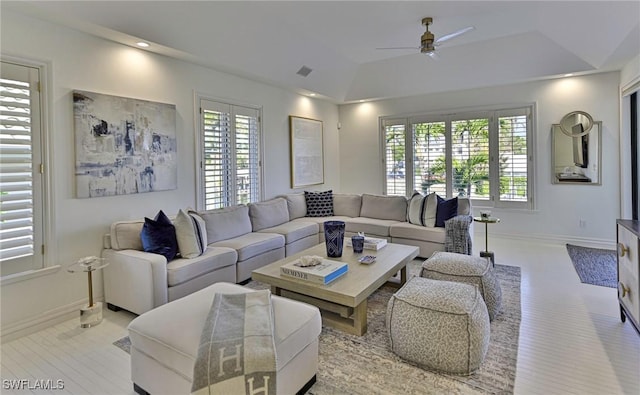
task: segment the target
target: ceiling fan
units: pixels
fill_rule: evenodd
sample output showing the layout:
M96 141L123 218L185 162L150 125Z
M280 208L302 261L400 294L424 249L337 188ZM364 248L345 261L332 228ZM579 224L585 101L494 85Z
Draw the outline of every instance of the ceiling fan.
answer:
M433 58L438 58L435 49L444 42L457 37L470 31L476 28L473 26L469 26L443 36L435 40L435 36L429 31L429 25L433 24L433 19L430 17L426 17L422 19L422 24L425 25L425 33L421 37L420 47L393 47L375 48L380 50L397 49L419 49L421 53L423 53Z

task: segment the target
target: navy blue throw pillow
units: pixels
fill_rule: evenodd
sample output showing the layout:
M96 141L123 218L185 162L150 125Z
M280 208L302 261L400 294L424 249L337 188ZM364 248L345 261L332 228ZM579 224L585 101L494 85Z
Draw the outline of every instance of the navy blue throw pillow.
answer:
M176 257L178 250L178 246L175 228L170 219L160 210L153 220L145 217L145 222L140 235L144 251L159 254L165 256L168 262Z
M437 195L438 203L436 213L436 218L435 227L445 227L445 221L454 217L457 215L458 207L458 196L448 200L446 200Z

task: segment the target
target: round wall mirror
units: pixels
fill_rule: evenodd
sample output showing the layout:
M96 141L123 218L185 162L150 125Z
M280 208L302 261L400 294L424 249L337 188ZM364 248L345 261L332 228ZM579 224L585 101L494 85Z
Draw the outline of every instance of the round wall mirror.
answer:
M592 128L594 123L593 119L590 114L583 111L574 111L565 115L560 122L559 125L563 133L571 137L578 137L583 136L589 133Z

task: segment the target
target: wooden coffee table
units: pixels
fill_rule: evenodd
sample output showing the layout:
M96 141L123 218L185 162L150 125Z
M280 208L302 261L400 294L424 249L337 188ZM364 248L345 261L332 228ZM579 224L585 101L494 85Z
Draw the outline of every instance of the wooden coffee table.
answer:
M350 247L344 247L342 257L336 258L326 258L348 263L349 268L347 273L327 285L320 285L303 280L280 275L280 268L283 264L293 261L305 255L316 255L325 258L327 257L324 243L323 243L253 271L252 276L253 280L270 284L272 293L305 302L316 306L321 309L323 321L326 325L360 336L364 335L367 330L367 298L376 290L383 285L400 270L401 275L398 282L391 282L396 286L400 286L406 282L406 265L418 255L419 247L389 243L383 248L377 251L367 250L360 254L355 254ZM357 259L364 255L376 255L376 262L369 265L359 263Z

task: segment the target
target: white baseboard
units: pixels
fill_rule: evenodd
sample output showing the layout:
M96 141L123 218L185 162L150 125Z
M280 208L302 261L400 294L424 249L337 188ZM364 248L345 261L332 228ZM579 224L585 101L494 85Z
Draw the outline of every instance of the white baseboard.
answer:
M5 343L47 328L75 317L78 318L78 326L79 324L79 313L81 308L88 304L88 298L80 301L75 302L56 308L44 313L38 314L38 316L33 318L29 318L3 326L0 330L0 344ZM98 301L104 301L103 296L95 300Z
M585 238L563 235L541 234L507 234L490 232L490 238L493 237L508 239L523 240L527 240L545 243L547 244L560 245L570 244L579 245L586 247L616 250L616 244L615 240L600 239L592 238ZM482 237L484 237L484 233L482 233Z

